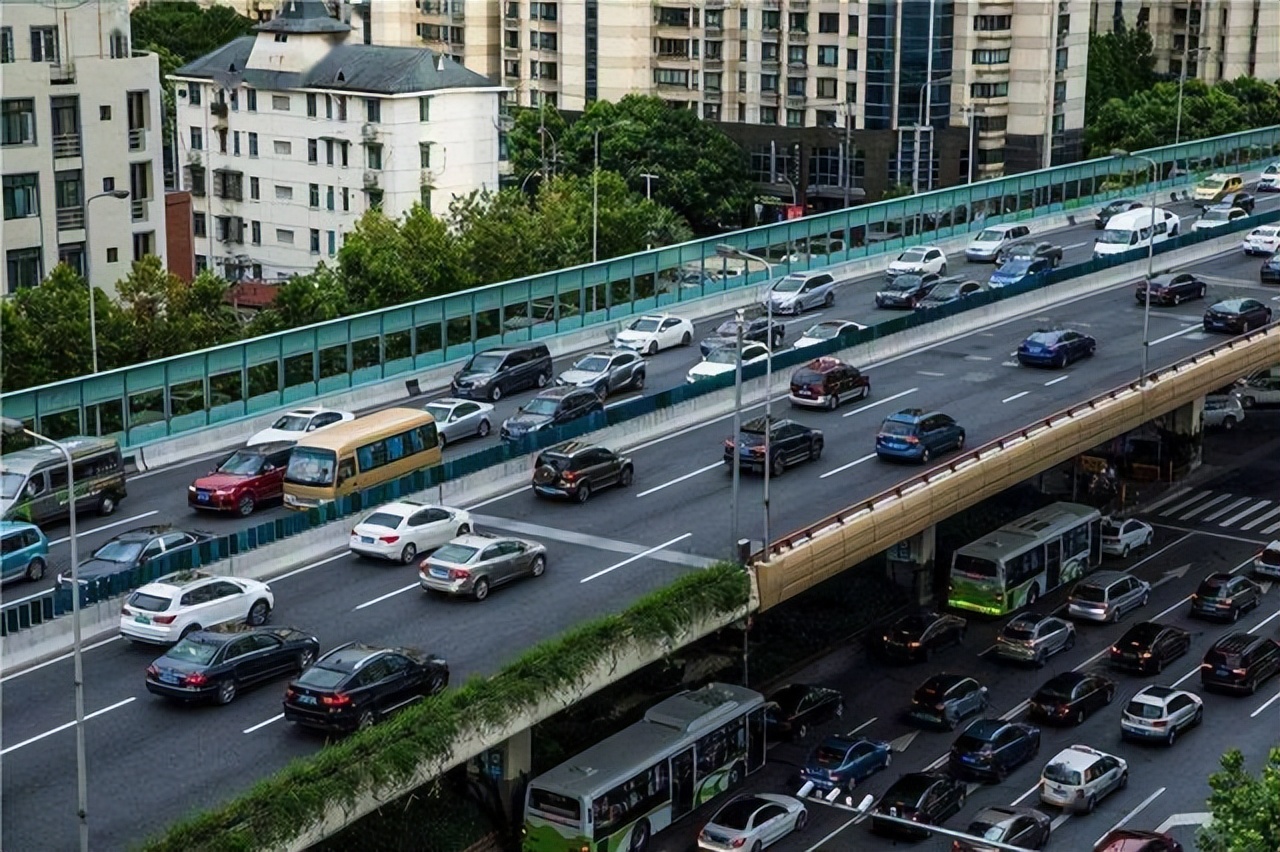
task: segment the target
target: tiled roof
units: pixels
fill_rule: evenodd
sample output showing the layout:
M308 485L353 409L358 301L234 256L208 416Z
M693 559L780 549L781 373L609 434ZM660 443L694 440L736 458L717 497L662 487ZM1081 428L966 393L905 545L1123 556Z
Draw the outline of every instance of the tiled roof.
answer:
M351 25L332 17L326 4L320 0L285 0L277 14L269 21L254 26L255 31L277 33L345 33L351 31Z

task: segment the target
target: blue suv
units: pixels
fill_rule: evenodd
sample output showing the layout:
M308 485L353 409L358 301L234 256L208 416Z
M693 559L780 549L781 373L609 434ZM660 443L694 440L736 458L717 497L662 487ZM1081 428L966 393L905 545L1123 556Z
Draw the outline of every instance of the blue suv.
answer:
M47 564L49 544L40 528L30 523L10 521L0 521L0 582L23 578L33 581L37 581L43 578Z
M883 423L876 438L876 453L879 458L915 461L925 464L938 454L963 448L965 440L965 430L948 415L938 412L927 412L921 409L905 409L889 416Z
M1036 278L1046 273L1052 269L1052 263L1048 258L1040 257L1033 258L1025 257L1015 257L1008 260L989 277L989 284L996 288L1012 286L1026 280Z

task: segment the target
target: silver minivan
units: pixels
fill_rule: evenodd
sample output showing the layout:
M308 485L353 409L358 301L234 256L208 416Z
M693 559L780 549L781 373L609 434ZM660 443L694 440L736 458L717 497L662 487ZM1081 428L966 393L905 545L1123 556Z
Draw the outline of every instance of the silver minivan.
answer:
M1116 622L1129 612L1147 604L1150 593L1150 584L1125 572L1111 571L1099 571L1076 583L1068 599L1068 614L1075 618L1100 622Z
M6 454L0 458L0 518L40 524L67 516L69 504L66 461L62 453L51 447L42 445ZM77 511L91 509L104 516L112 514L127 493L125 472L119 445L114 439L82 436L64 439L60 442L72 455Z

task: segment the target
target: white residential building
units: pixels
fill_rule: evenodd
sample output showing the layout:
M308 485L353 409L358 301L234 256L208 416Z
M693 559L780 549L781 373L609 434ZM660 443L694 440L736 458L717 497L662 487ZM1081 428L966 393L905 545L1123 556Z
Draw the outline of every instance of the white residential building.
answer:
M3 174L4 293L39 284L60 260L87 274L92 284L115 296L115 283L128 273L132 261L147 254L164 255L166 243L163 192L159 63L156 55L132 51L127 0L102 0L94 3L6 2L0 15L0 170Z
M448 58L425 49L364 44L357 9L350 24L332 16L321 0L286 0L276 17L256 27L256 35L243 37L177 70L177 129L181 188L192 190L196 267L209 266L229 278L282 278L309 271L335 255L345 235L365 211L378 205L391 217L403 216L416 202L442 214L452 199L479 190L498 190L501 151L500 104L505 90Z

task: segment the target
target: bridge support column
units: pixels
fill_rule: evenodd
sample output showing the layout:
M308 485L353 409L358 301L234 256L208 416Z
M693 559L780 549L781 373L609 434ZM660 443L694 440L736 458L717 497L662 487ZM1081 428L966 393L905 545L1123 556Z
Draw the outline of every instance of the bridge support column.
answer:
M485 751L471 759L467 766L468 774L480 789L488 791L485 795L496 795L499 804L510 818L516 818L520 813L524 803L513 800L515 795L523 792L521 782L527 778L531 769L531 751L532 729L525 729L509 738L500 745Z
M1164 437L1163 455L1165 462L1166 473L1170 479L1178 479L1201 465L1202 457L1202 442L1204 398L1200 397L1162 416L1157 423Z
M940 594L945 595L945 576L940 583L935 570L936 526L930 526L921 532L903 541L886 551L886 566L889 577L909 591L914 601L920 605L931 605Z

